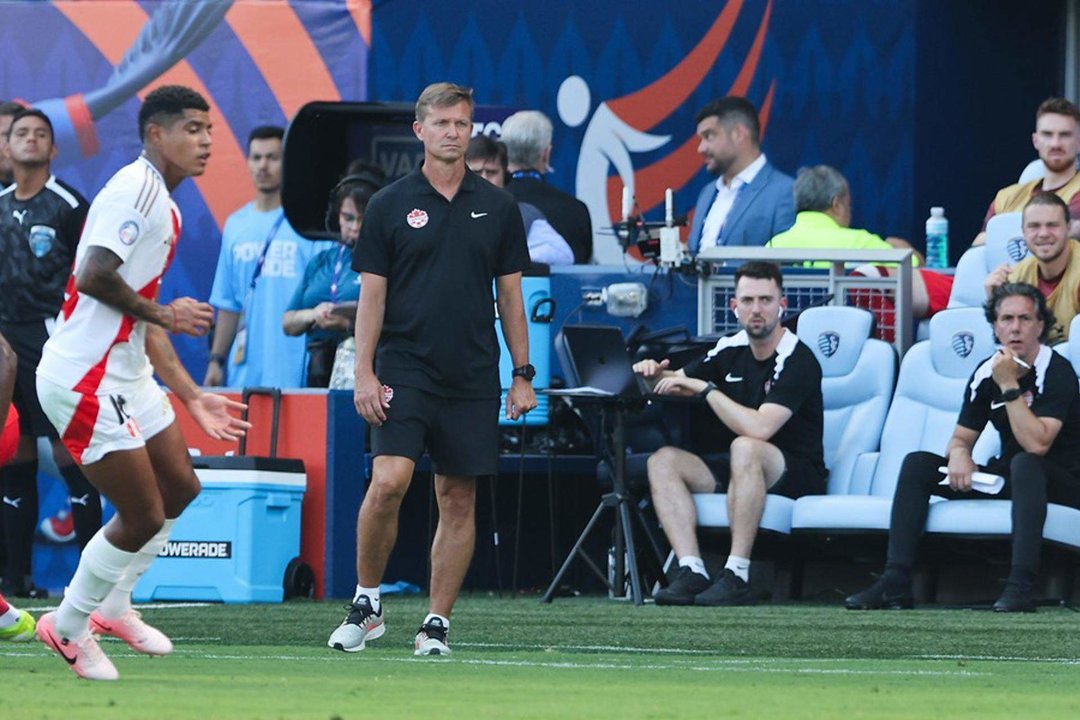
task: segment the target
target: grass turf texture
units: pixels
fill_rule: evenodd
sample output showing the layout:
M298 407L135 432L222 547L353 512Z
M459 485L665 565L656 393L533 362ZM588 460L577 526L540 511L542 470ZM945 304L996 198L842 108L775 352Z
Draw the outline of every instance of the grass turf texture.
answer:
M176 654L163 660L137 656L116 640L102 643L122 674L119 683L81 682L39 644L0 644L5 692L0 697L0 717L5 719L156 718L319 718L323 720L380 717L544 718L658 718L681 717L796 718L1080 718L1080 615L1064 609L1044 609L1033 615L1002 615L972 611L848 612L836 607L796 605L722 609L642 607L600 599L561 599L545 607L532 598L504 599L466 595L455 612L450 640L454 655L441 659L412 657L412 639L427 607L424 598L386 598L388 633L359 654L336 653L324 645L329 633L345 614L339 602L295 602L284 605L146 609L143 616L176 639Z

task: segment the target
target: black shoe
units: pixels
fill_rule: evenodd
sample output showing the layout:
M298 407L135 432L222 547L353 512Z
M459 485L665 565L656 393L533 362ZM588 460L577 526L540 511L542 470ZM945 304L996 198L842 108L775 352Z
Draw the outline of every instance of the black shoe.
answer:
M868 588L845 599L845 608L851 610L873 610L886 609L891 610L912 609L914 605L913 597L908 583L882 575L875 583ZM897 586L903 587L908 584L907 589L898 589Z
M653 596L657 605L693 605L696 596L710 586L710 579L692 570L688 567L679 567L674 578L666 587L659 590Z
M992 607L994 612L1035 612L1038 608L1031 598L1032 582L1028 580L1018 580L1010 578L1007 582L1002 594L994 603Z
M756 600L747 581L743 580L730 569L725 568L723 573L712 586L696 596L694 604L700 606L730 606L755 604Z

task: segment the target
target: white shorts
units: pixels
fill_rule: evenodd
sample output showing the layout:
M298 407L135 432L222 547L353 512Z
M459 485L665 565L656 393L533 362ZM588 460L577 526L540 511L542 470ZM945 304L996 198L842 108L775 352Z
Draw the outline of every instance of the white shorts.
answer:
M144 447L146 441L164 430L175 421L175 414L165 392L150 377L129 386L114 389L109 393L83 394L57 384L38 375L37 380L37 392L40 403L47 417L57 430L65 446L78 464L87 465L96 462L111 452Z

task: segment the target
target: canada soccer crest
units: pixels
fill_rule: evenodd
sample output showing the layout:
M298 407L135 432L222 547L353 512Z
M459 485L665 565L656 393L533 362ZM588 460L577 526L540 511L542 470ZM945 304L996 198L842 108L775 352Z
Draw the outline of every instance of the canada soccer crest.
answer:
M427 213L420 209L414 209L407 214L407 221L410 226L417 229L425 226L428 222L429 217Z

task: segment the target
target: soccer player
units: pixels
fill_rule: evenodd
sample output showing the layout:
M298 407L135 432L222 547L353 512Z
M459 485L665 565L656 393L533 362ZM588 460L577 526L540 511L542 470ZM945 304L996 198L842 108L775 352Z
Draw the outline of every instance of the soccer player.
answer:
M16 376L17 357L4 337L0 333L0 467L6 465L13 457L18 444L19 434L18 412L10 405ZM34 636L35 624L34 618L27 612L10 606L2 594L0 594L0 640L20 642L28 641Z
M57 327L44 348L36 383L42 406L70 452L92 482L116 507L116 516L90 540L58 609L39 618L36 635L82 678L115 680L119 673L99 647L93 633L117 636L137 651L151 655L168 655L173 645L164 634L143 622L130 603L131 590L164 545L175 520L201 489L169 400L151 377L155 371L210 437L232 441L241 437L250 425L229 413L245 407L222 396L202 392L181 365L165 331L202 337L207 331L213 314L209 305L184 296L164 306L156 301L162 277L174 254L181 227L181 216L169 193L184 179L204 173L211 148L209 106L197 92L183 86L164 86L147 95L137 118L143 154L116 173L91 204Z

